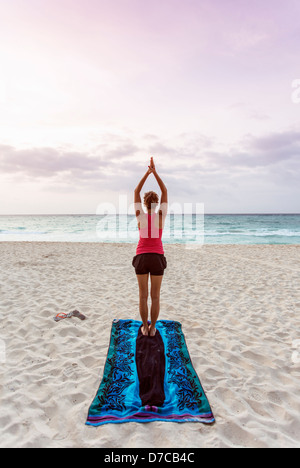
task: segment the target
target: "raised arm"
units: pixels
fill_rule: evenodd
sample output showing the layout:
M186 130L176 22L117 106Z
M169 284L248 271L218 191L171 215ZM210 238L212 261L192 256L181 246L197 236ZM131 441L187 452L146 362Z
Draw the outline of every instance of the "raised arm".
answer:
M137 186L134 191L134 203L141 203L141 200L140 193L144 184L148 177L152 172L153 171L149 168L146 173L142 178Z
M167 203L168 201L168 196L167 189L161 178L159 176L156 170L153 158L151 158L150 168L152 171L157 181L162 193L161 198L161 203Z

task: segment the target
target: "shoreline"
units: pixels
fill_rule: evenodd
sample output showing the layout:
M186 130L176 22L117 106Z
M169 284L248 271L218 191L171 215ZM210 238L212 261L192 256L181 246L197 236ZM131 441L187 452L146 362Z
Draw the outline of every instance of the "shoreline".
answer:
M0 271L2 327L0 333L0 379L2 388L0 394L2 412L0 417L1 447L102 447L111 448L174 447L300 447L300 397L299 393L300 361L299 331L300 327L300 244L204 244L197 248L190 248L183 244L163 244L168 264L162 286L160 319L175 320L182 324L192 362L205 390L217 422L211 427L193 423L182 424L155 422L148 424L131 423L94 428L85 426L86 414L102 377L109 341L111 323L114 318L139 320L138 287L131 261L137 244L115 243L0 241L1 266ZM55 323L53 318L58 312L67 313L78 308L88 319L83 322L74 318Z
M169 246L172 248L172 246L182 248L189 250L195 249L195 250L208 247L209 248L214 247L219 248L234 247L251 248L260 247L264 248L273 247L300 247L300 244L200 244L196 246L192 244L169 244L163 243L164 247ZM63 244L72 245L99 245L122 246L136 246L138 243L127 243L117 242L113 243L99 242L93 242L53 241L0 241L0 245L7 244L16 244L23 245L21 244L34 245L46 245L44 244L55 245Z
M183 214L168 214L162 239L164 244L180 245L185 243L211 245L300 245L300 214L262 214L206 215L201 214L195 215ZM29 216L1 217L0 242L64 242L87 243L112 243L133 244L138 242L139 237L135 215L105 215L93 216L77 215Z

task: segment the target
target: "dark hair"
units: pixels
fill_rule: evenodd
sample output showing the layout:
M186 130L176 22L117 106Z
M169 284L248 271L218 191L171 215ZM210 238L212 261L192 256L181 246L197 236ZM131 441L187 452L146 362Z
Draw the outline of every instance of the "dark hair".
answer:
M159 199L158 195L154 192L152 191L150 191L144 194L144 204L147 208L149 211L151 208L151 204L157 204L159 203Z

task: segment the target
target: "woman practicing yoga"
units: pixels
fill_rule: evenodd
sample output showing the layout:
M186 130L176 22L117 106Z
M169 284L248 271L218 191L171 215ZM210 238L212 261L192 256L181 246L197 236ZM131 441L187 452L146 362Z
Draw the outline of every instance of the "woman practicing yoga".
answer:
M139 231L139 240L136 251L136 255L133 259L132 264L135 268L136 275L138 280L139 290L139 300L140 314L143 322L142 331L143 335L155 336L156 331L155 327L160 311L160 291L165 268L167 267L167 261L164 255L163 245L161 240L164 226L165 219L167 214L168 200L167 189L156 171L153 159L152 157L147 171L134 191L134 195L135 213L137 218ZM143 210L141 200L140 193L145 182L150 174L154 175L158 183L161 190L161 197L159 211L154 212L159 202L159 197L155 192L151 191L144 194L144 204L147 210L147 214ZM149 273L151 281L151 323L148 327L148 291Z

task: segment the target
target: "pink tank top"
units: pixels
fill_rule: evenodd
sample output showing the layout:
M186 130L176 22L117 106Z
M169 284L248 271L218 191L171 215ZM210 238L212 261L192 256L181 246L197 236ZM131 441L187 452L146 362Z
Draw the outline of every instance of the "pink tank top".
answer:
M139 240L136 251L136 255L147 253L155 253L164 254L164 251L162 241L162 237L163 229L156 227L154 221L156 216L159 216L157 212L152 214L147 214L148 223L147 227L143 228L139 228Z

